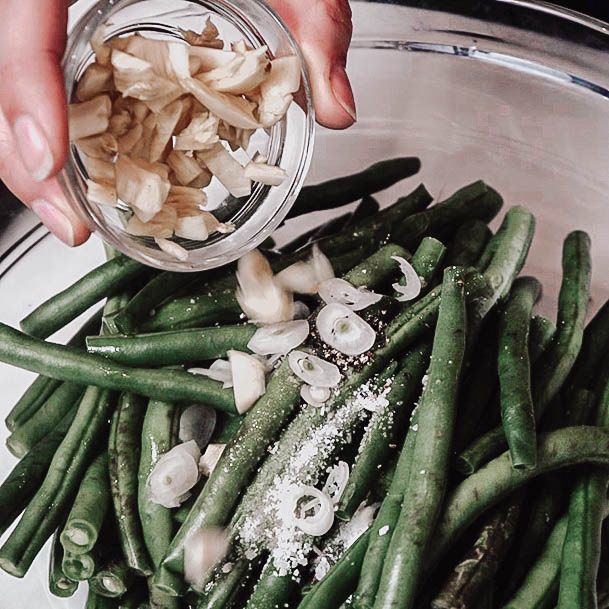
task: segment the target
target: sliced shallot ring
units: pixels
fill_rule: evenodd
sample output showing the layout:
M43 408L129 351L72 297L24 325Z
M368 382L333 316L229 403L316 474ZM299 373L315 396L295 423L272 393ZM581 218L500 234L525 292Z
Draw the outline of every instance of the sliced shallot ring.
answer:
M392 256L392 259L399 263L400 269L404 276L406 283L407 284L395 283L391 286L401 295L396 298L399 301L404 302L412 300L418 297L421 291L422 287L421 279L409 262L402 257L396 256Z
M316 387L305 384L301 386L300 394L303 400L308 404L312 406L319 407L323 406L330 398L332 394L329 388L323 387Z
M322 491L330 496L334 505L338 504L347 485L349 477L349 465L344 461L339 461L331 470Z
M311 354L302 351L294 350L288 354L288 361L291 369L295 375L309 385L317 387L323 387L327 388L334 387L340 383L341 377L340 371L336 365Z
M190 441L179 445L162 455L155 465L147 480L151 501L168 508L178 507L185 497L198 481L199 477L199 462L201 454L196 442Z
M285 354L299 346L305 341L309 334L309 323L305 320L282 322L262 327L258 329L250 340L247 346L254 353L261 355L266 355Z
M345 306L354 311L362 310L380 301L383 296L367 290L366 288L357 288L344 279L338 278L332 278L321 283L319 287L319 295L321 299L328 304L335 303L343 304Z
M294 525L306 534L313 536L320 536L326 534L332 526L334 521L334 505L330 496L314 487L308 486L302 486L290 497L291 516L291 520ZM310 497L314 500L302 504L302 500L307 499L305 498ZM312 515L307 512L314 511Z
M371 349L376 340L376 333L368 323L346 306L338 303L334 303L324 306L317 316L316 325L321 339L328 345L341 353L351 356L360 355Z

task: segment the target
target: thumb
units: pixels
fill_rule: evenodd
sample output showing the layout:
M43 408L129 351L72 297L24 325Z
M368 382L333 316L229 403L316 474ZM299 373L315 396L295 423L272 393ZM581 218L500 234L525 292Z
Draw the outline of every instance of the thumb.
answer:
M348 0L311 0L307 2L300 0L270 0L269 4L276 10L285 21L300 45L310 73L313 99L318 122L326 127L340 129L352 125L356 119L355 103L350 83L345 69L347 54L352 35L351 12Z
M0 106L8 123L11 127L17 151L25 168L35 181L42 181L57 173L65 162L68 142L67 127L66 102L60 63L65 44L67 21L67 5L65 0L8 0L0 11L0 70L3 83L10 85L0 87Z
M0 4L0 81L5 85L0 87L0 177L12 192L34 210L51 231L68 244L74 245L86 240L89 231L86 225L65 199L54 177L63 166L67 157L68 135L66 101L61 65L61 58L65 47L67 22L67 0L3 0Z

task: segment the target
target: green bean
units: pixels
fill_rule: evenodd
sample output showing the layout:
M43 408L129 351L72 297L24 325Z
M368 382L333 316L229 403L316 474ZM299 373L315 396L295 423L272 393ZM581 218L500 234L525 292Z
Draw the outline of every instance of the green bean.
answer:
M349 221L349 224L355 224L375 216L380 210L380 205L377 199L370 195L365 195L355 208Z
M155 401L151 401L147 407L141 428L141 455L139 459L138 486L138 507L144 540L155 569L159 566L173 535L173 526L171 510L153 502L150 497L147 481L160 457L171 449L177 442L180 408L174 404Z
M406 427L421 387L421 382L429 361L429 346L425 345L421 348L415 348L405 357L386 397L387 405L376 410L371 417L360 445L358 453L336 511L338 517L347 520L351 518L369 491L381 465L385 463L391 450L390 445L394 438L396 429Z
M424 186L420 185L411 193L399 199L392 205L381 210L372 218L363 220L350 226L340 233L320 239L317 244L324 253L331 257L348 252L361 245L372 243L376 244L384 242L391 241L391 234L404 219L427 208L432 201L432 197Z
M152 574L142 529L142 524L138 516L138 482L141 446L145 446L142 436L143 422L147 404L141 397L130 393L122 393L119 399L117 408L113 415L108 446L111 496L116 517L117 533L127 565L137 573L146 576Z
M357 265L352 268L342 276L344 279L356 287L369 287L372 289L378 289L387 284L399 272L397 263L393 259L394 256L407 256L408 254L403 248L391 243L380 248Z
M62 562L62 570L69 579L79 582L88 580L94 575L96 567L96 560L94 556L91 552L83 553L76 555L64 551L64 554Z
M424 288L432 285L433 279L440 269L446 253L446 248L443 243L432 237L424 237L414 253L411 263L421 280L422 285Z
M25 368L57 379L121 391L130 391L158 399L166 399L202 402L222 410L235 413L234 399L231 391L224 390L221 383L199 376L176 370L134 369L114 363L104 357L91 354L84 354L64 346L45 342L25 335L3 324L0 324L0 361Z
M165 301L177 293L206 281L212 281L222 276L226 271L228 267L222 267L222 271L205 271L188 274L168 271L160 273L154 277L136 293L122 309L115 314L113 321L118 333L132 333L138 331L142 323L146 321L153 311ZM232 271L235 265L231 265Z
M57 388L31 417L16 429L7 439L6 444L12 454L17 457L22 457L26 454L44 437L49 434L63 418L75 405L84 392L84 387L70 383L61 383Z
M268 609L274 607L284 607L297 586L297 582L293 578L291 574L285 575L280 575L276 572L271 558L265 567L248 600L245 609Z
M87 598L85 609L117 609L119 605L117 599L108 598L97 594L90 589Z
M601 528L607 508L607 492L609 485L609 476L605 470L599 468L587 472L579 477L571 493L569 506L567 531L562 556L558 609L577 607L581 609L597 609L596 585L601 551ZM595 421L596 425L606 428L609 424L609 383L607 383L599 398Z
M148 579L149 595L149 605L150 609L179 609L180 605L180 599L166 595L152 585L152 580Z
M353 597L353 605L358 609L371 607L375 600L386 556L391 539L389 532L395 530L405 496L410 482L411 468L418 430L418 409L415 409L389 488L370 529L369 539L362 553L361 562L357 568L359 579Z
M61 542L66 552L75 555L86 553L92 550L97 541L110 504L110 495L107 451L104 451L90 464L85 473L81 482L73 504L60 537Z
M13 431L32 417L51 395L60 386L60 381L43 376L36 377L36 379L6 417L5 422L8 429ZM98 311L84 324L67 344L79 348L85 346L85 340L88 335L99 331L102 315L101 311Z
M516 470L511 467L509 453L505 453L489 462L486 466L467 478L456 487L447 498L445 510L436 528L436 535L428 557L428 565L436 564L438 558L444 555L448 548L481 514L499 501L538 476L566 467L586 463L602 466L609 465L609 431L597 427L580 426L565 428L539 436L537 467L524 470Z
M395 227L391 234L394 241L411 250L415 248L423 237L429 236L442 239L451 233L456 225L468 219L477 219L487 222L494 218L501 208L503 201L499 194L481 181L478 181L459 190L446 200L435 205L426 210L408 217Z
M567 528L567 518L563 517L554 527L544 547L540 556L534 565L529 571L522 585L510 600L502 609L550 609L555 607L558 592L561 564L561 555Z
M67 434L57 449L43 483L29 504L17 526L0 549L0 568L20 578L26 573L35 557L58 525L62 514L65 510L88 464L96 441L105 429L113 403L109 391L91 387L86 390Z
M199 609L225 609L231 605L232 601L239 590L247 579L248 572L251 568L248 560L240 559L235 561L231 562L231 568L227 576L223 577L220 585L215 585L215 581L211 586L206 586L204 591L200 595L196 607Z
M239 416L232 416L221 413L217 413L220 415L218 418L212 439L213 443L225 444L232 440L239 429L243 421L243 417Z
M416 174L420 168L420 160L415 157L404 157L379 161L359 173L331 180L303 188L294 204L288 213L287 219L292 218L315 211L336 208L352 202L364 196L372 194L388 188L397 182Z
M0 536L4 533L27 506L36 494L47 473L49 466L58 447L68 431L76 413L76 407L64 417L64 418L54 430L39 442L35 450L30 452L16 465L0 487Z
M88 273L75 283L41 305L21 321L21 328L27 333L38 338L47 338L89 308L107 296L117 293L150 271L150 269L133 260L123 256L119 256L108 261Z
M540 421L550 403L566 381L578 355L583 339L584 325L588 306L590 282L590 242L587 234L576 231L567 235L563 250L563 278L559 298L557 330L544 356L534 368L532 379L532 388L536 422ZM465 472L484 463L498 454L505 446L505 437L501 428L495 428L477 440L459 459L459 468ZM489 268L487 275L492 275ZM497 255L502 250L498 248Z
M560 471L544 477L536 486L535 491L530 500L529 514L524 526L526 534L519 540L519 544L514 553L513 567L508 581L504 587L508 598L520 585L529 568L534 562L558 519L564 511L565 488L564 477ZM542 431L552 431L567 425L583 425L588 421L590 412L596 401L594 395L586 390L572 391L568 411L551 425L544 419L541 424ZM553 407L549 407L548 416L552 414Z
M199 329L190 329L149 334L100 336L91 337L87 339L88 352L105 356L114 361L133 367L157 367L179 365L226 357L227 351L231 349L247 351L247 344L257 330L256 326L249 324L215 327Z
M566 388L570 393L574 390L583 389L593 390L600 371L601 362L606 353L609 342L609 301L607 301L585 328L582 345L576 361L566 384Z
M346 227L351 221L353 214L349 212L335 217L330 220L303 233L282 247L281 252L285 254L290 254L296 252L310 244L311 244L324 237L335 234Z
M481 220L473 219L463 223L457 230L448 251L447 258L448 265L469 267L477 264L484 248L491 237L492 234L486 223Z
M412 607L421 571L421 562L440 512L445 489L461 371L465 350L466 316L464 271L458 267L449 267L444 273L441 304L437 323L428 381L421 396L418 415L419 428L413 456L407 494L396 526L393 531L379 585L375 607Z
M44 376L37 376L36 378L13 408L5 420L6 427L12 432L27 421L47 400L61 384L61 382Z
M209 526L221 526L225 524L244 487L264 455L268 446L272 443L294 411L300 400L300 383L291 372L288 362L283 362L270 379L266 393L247 414L234 439L230 441L222 457L173 542L164 561L164 565L176 570L182 569L182 551L185 540L193 530ZM427 328L428 319L435 319L433 312L429 315L409 314L410 323L396 324L386 346L381 349L381 357L371 365L364 377L368 378L392 359L394 353L405 348ZM385 276L376 267L377 256L368 273L363 273L363 266L353 275L348 275L354 285L359 287L357 280L360 276L372 290L376 286L369 280ZM360 383L361 377L350 377L349 382ZM386 260L388 269L393 267L393 262L389 256ZM385 250L388 255L393 249L389 247ZM225 462L231 467L224 467Z
M130 576L129 569L125 561L121 558L115 558L99 568L93 576L89 580L90 589L97 594L111 598L117 598L124 595L127 591L130 580Z
M62 570L63 549L59 541L60 528L56 532L53 537L50 557L49 562L49 590L54 595L63 598L71 597L76 591L78 587L78 583L73 581L66 577Z
M563 385L575 362L582 344L585 323L590 295L590 276L591 272L590 241L588 235L580 231L569 233L564 243L563 254L563 279L559 296L557 332L547 355L541 362L540 368L534 379L534 400L538 421L547 406Z
M360 536L349 548L340 560L335 563L321 581L315 585L298 606L298 609L325 609L338 606L345 601L355 588L359 576L364 555L372 532L368 531Z
M522 268L528 254L535 230L535 217L524 207L517 206L509 209L504 218L500 230L490 241L495 241L495 250L492 258L484 271L484 275L490 282L494 289L493 296L486 301L486 309L490 310L499 302L506 299L508 295L514 280Z
M515 280L509 299L500 315L498 360L501 412L503 427L509 448L513 466L517 468L534 466L536 461L536 430L534 410L531 392L531 375L528 344L530 323L533 308L541 294L541 286L535 278L523 277Z
M515 534L523 498L522 493L518 493L504 504L492 511L484 520L474 544L452 571L431 603L431 609L446 609L476 607L493 580Z
M466 366L459 404L459 415L456 422L453 450L457 455L470 443L478 431L486 413L493 406L498 384L497 361L498 319L496 315L491 315L482 329L476 345L476 349L472 351Z

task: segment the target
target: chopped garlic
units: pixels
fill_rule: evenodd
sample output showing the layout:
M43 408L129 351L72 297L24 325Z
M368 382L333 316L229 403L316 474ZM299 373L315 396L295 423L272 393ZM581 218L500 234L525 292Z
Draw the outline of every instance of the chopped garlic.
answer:
M171 81L155 73L153 65L149 62L124 52L115 49L112 53L111 60L114 71L114 79L116 87L122 94L139 100L148 102L174 94L181 94L179 87Z
M107 206L115 206L117 203L117 196L116 189L113 185L106 183L96 182L92 180L87 180L87 197L90 202Z
M180 32L187 43L195 47L206 47L220 49L224 48L224 42L219 39L219 32L217 28L210 18L207 18L203 32L199 33L189 30L185 30L181 29Z
M295 56L288 56L275 59L271 63L271 69L269 77L260 85L259 119L262 126L269 127L282 119L293 99L293 94L300 88L301 66L299 58Z
M110 61L112 49L104 40L105 34L105 26L100 25L91 36L90 41L91 46L96 58L97 63L103 66L110 66Z
M155 237L155 242L161 250L173 257L181 261L187 261L189 255L187 250L178 244L165 238Z
M149 157L150 161L155 162L161 158L173 135L179 120L182 114L182 102L177 100L164 108L158 115L155 128L151 140Z
M118 138L126 134L129 130L131 123L131 117L130 113L126 110L120 110L119 112L110 117L109 124L109 132L117 138Z
M245 175L253 181L272 186L280 186L287 178L287 173L281 167L271 166L265 163L251 161L245 168Z
M167 158L167 163L174 173L177 180L180 184L185 186L191 183L200 176L203 170L194 157L188 156L185 152L173 149L169 154Z
M180 133L176 137L174 148L176 150L186 150L190 151L205 150L213 147L219 140L217 133L218 127L218 120L215 116L208 114L198 114L193 116L189 125Z
M256 105L243 98L226 94L212 89L196 78L190 78L182 81L182 85L202 104L211 112L219 118L224 120L236 127L248 129L256 129L260 126L253 112Z
M108 93L114 90L112 69L108 66L104 66L96 62L87 67L76 88L76 97L81 101L88 101L101 94Z
M80 152L88 156L88 157L107 161L111 161L118 152L118 143L115 137L109 131L102 134L78 140L75 143Z
M80 154L87 173L90 179L100 182L105 182L110 184L114 184L116 179L115 170L115 165L111 162L86 156L85 154Z
M101 95L89 101L70 104L68 108L69 127L70 137L72 141L78 140L103 133L107 130L112 109L111 98L107 95Z
M148 222L143 222L134 214L129 220L126 227L126 231L133 236L168 238L172 237L177 219L177 214L173 208L165 207Z
M220 144L216 144L212 149L200 152L199 155L211 172L234 197L238 198L248 196L251 192L251 181L245 174L245 170L233 156Z
M122 201L131 205L138 218L144 222L148 222L161 210L170 190L171 186L168 179L164 178L152 167L146 168L127 157L120 155L116 165L116 183L118 196Z
M141 123L137 123L122 136L118 140L118 150L121 155L127 155L132 151L141 139L143 134L143 127Z
M263 46L254 50L241 54L236 55L232 61L221 67L216 68L198 76L201 81L218 91L235 94L243 94L253 91L265 80L270 63L267 54L267 47Z

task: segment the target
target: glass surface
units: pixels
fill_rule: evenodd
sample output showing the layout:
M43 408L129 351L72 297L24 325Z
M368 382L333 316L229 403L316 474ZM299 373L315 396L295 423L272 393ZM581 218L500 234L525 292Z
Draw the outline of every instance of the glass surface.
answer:
M420 155L423 165L421 173L379 196L385 205L423 181L437 198L472 180L483 178L505 195L506 205L527 204L538 217L537 233L527 269L544 283L545 293L538 310L553 315L560 277L560 248L565 235L576 227L589 231L593 240L594 267L592 312L609 296L609 283L605 271L609 264L608 160L609 156L609 66L607 59L609 37L604 24L564 14L548 5L486 1L472 4L472 13L456 15L453 2L409 2L410 7L393 4L354 2L355 35L349 65L358 104L358 124L343 134L319 129L309 183L357 170L375 161L397 155ZM94 241L73 253L48 237L3 275L0 265L0 319L15 325L31 308L103 259L102 247ZM37 602L55 609L82 609L82 600L52 600L45 591L46 557L39 559L23 583L0 574L0 586L11 609L30 609ZM6 413L33 376L0 364L0 380ZM324 212L291 221L277 233L280 243L331 214ZM0 458L0 475L5 476L14 462L5 450Z
M123 252L147 264L168 270L193 271L216 267L234 260L263 241L281 222L295 199L306 176L313 148L314 113L311 106L307 74L303 68L303 107L292 104L283 120L267 130L260 129L253 135L246 151L240 150L235 156L244 165L258 152L267 157L269 164L283 167L289 178L277 188L255 183L251 196L235 199L215 178L206 190L209 201L208 209L220 220L233 222L237 230L228 234L215 233L206 242L174 239L189 251L188 261L182 262L160 250L152 238L133 237L124 230L127 208L91 204L86 197L86 171L76 148L71 146L68 162L60 180L68 198L83 213L104 239ZM173 0L170 4L164 0L102 0L90 8L72 28L64 60L64 69L68 98L72 98L73 89L86 68L94 59L89 40L100 24L105 24L105 39L137 33L153 38L183 40L180 29L200 31L209 16L219 30L221 39L228 43L244 39L252 47L267 46L272 57L300 54L296 44L277 16L260 0Z

